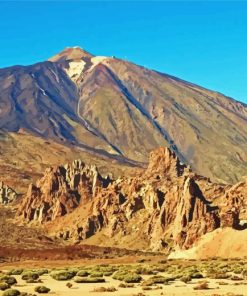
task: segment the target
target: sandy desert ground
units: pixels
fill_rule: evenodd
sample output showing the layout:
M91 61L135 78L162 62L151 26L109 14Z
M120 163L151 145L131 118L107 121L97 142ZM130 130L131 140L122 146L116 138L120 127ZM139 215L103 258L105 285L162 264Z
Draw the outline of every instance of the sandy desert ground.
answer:
M214 280L206 279L209 283L209 290L194 291L193 289L200 280L194 280L189 284L185 284L180 281L175 281L174 283L167 285L158 285L159 289L155 290L143 291L141 285L137 284L132 288L119 288L120 282L109 277L105 277L107 283L81 284L73 284L73 287L69 289L66 285L69 281L65 281L61 282L53 279L48 275L45 275L41 277L44 285L50 288L52 290L46 295L67 296L92 296L101 294L110 295L127 296L142 295L138 293L142 293L145 295L155 296L162 295L169 295L173 296L178 295L187 295L185 296L194 295L247 295L247 281L243 282L236 286L234 282L229 280ZM20 276L17 276L18 284L16 287L19 291L23 292L34 293L34 287L41 284L26 284L26 282L20 279ZM94 290L100 287L114 287L118 290L114 292L94 292ZM228 285L219 285L220 282L228 283ZM145 276L144 279L148 279L148 276Z
M77 262L78 266L72 261L70 266L65 267L61 264L52 268L48 263L46 273L42 274L42 269L36 267L43 265L40 263L30 262L30 269L27 269L28 262L22 263L25 268L20 275L13 274L20 269L21 264L17 264L19 269L14 268L14 262L1 267L0 282L5 274L11 274L18 282L10 288L19 290L21 292L26 292L28 296L40 294L34 291L36 286L45 286L49 288L50 292L42 295L71 296L92 296L101 295L136 296L181 295L186 296L193 295L228 296L247 295L247 279L246 275L247 267L247 259L219 259L196 261L190 260L163 260L150 262L146 257L143 261L136 262L132 264L121 263L115 264L105 264L92 265ZM106 282L90 283L77 283L76 279L81 271L89 273L85 276L79 276L80 279L104 278ZM126 282L126 277L122 279L114 279L115 275L122 272L129 276L134 274L140 276L141 280L137 282L131 280ZM69 273L73 271L76 275L69 280L54 279L53 274ZM31 274L41 272L41 274L36 283L35 281L28 282L22 278L24 274ZM156 283L154 279L170 279L161 283ZM193 289L198 286L205 287L199 290ZM187 276L191 277L189 281L185 280ZM197 275L202 274L202 279ZM72 287L67 287L69 282ZM0 295L5 295L3 290ZM114 287L113 291L109 291Z

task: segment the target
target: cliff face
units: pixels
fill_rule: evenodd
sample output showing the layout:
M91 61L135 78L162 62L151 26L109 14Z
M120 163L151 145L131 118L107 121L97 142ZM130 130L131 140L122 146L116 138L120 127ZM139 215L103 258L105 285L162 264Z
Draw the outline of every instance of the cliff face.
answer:
M223 186L211 183L209 179L194 174L190 168L180 162L174 152L167 148L159 148L151 153L148 168L134 177L114 180L100 176L95 167L89 167L78 161L70 165L47 170L43 178L38 181L36 186L31 185L26 196L23 200L18 213L28 222L36 221L40 222L53 221L45 224L49 232L54 235L77 241L91 242L103 245L114 245L133 248L139 247L157 250L165 247L169 249L176 245L182 248L188 248L204 234L224 226L239 227L239 214L243 206L245 195L241 195L242 189L246 188L246 184L231 186Z

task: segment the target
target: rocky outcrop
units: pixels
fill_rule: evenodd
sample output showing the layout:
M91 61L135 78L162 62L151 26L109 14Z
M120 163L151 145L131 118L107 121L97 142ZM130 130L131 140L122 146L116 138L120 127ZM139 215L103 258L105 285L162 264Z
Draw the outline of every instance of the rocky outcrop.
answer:
M96 167L85 165L81 160L76 160L71 165L67 164L66 165L53 168L48 168L45 172L44 176L38 181L36 185L32 184L29 187L27 194L23 200L18 211L18 215L29 221L47 222L70 213L76 208L77 208L81 200L86 201L92 199L96 192L98 187L104 188L109 184L110 180L109 178L103 178L98 172Z
M14 201L17 197L17 193L11 188L7 185L6 185L2 182L0 182L0 204L8 204Z
M148 240L149 244L152 249L159 249L168 245L170 240L181 247L187 248L200 236L219 227L220 223L219 210L217 206L213 206L205 198L196 181L196 175L191 173L190 169L181 163L174 153L167 148L162 148L151 153L148 167L144 174L132 179L128 179L113 183L107 190L102 191L98 197L93 200L90 215L94 219L86 220L82 229L88 229L90 224L93 231L89 234L91 235L102 229L111 237L118 235L122 236L129 235L133 235L133 230L129 230L133 225L135 216L140 215L142 231Z
M247 179L245 178L244 180L234 185L227 189L221 201L220 207L221 209L221 227L231 227L237 229L245 228L247 225Z
M140 247L155 250L164 248L171 249L175 246L185 249L189 247L203 235L220 227L230 226L237 228L239 224L239 213L246 195L241 193L245 187L245 182L232 186L224 186L213 183L208 179L193 173L190 168L181 163L174 152L167 148L159 148L150 154L149 164L146 170L131 178L121 178L114 180L102 177L97 171L96 167L89 167L78 160L71 165L47 170L44 176L35 186L31 185L27 194L20 207L19 212L25 220L30 221L36 220L43 222L52 220L54 222L49 224L49 231L57 236L78 241L87 240L98 238L97 244L116 245L123 247Z

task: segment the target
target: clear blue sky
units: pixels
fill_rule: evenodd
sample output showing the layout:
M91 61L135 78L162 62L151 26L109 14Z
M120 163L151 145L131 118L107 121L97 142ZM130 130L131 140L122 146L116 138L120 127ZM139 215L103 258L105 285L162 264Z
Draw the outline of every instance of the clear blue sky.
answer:
M31 64L48 58L68 46L79 46L96 55L114 55L162 72L168 73L228 95L247 103L247 2L212 2L184 2L157 2L153 1L123 2L116 1L86 2L65 2L53 1L37 2L33 1L25 2L19 1L15 2L0 2L0 68L16 64Z

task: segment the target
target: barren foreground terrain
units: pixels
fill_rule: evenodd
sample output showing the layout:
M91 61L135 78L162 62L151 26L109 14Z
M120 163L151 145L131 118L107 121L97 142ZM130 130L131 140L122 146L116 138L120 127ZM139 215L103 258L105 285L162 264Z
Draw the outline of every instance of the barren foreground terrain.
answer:
M68 263L67 267L62 266L66 261L51 262L39 261L41 262L30 261L19 263L5 263L1 265L0 288L3 287L3 282L9 283L15 278L17 283L10 285L12 289L17 290L22 294L6 294L7 290L3 291L0 295L38 295L39 287L46 287L50 289L46 295L68 296L95 295L103 294L106 295L130 296L157 295L212 295L216 296L221 295L247 295L247 260L214 258L210 260L203 260L199 261L191 260L164 260L160 254L153 256L132 256L128 257L124 256L118 259L105 259L99 260L91 259L85 259L82 261L72 261Z

